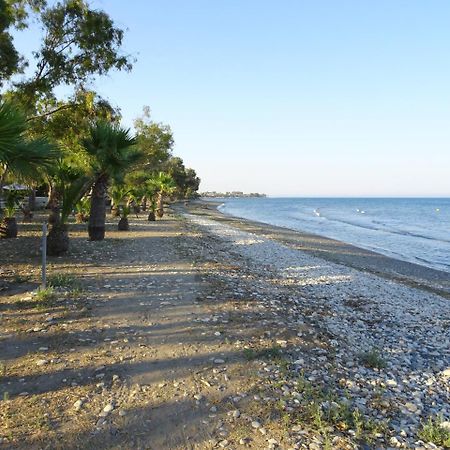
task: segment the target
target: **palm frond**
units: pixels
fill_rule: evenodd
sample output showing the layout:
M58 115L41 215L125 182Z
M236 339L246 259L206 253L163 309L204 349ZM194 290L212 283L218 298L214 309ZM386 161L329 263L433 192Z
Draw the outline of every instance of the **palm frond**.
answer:
M42 175L46 171L55 164L56 160L60 157L60 152L58 148L43 138L39 138L32 141L23 141L17 144L13 153L8 162L9 171L13 173L16 177L25 181L32 179L39 179Z
M2 102L0 105L0 164L6 170L10 172L16 177L25 180L39 178L41 173L52 165L60 153L58 148L43 138L32 140L30 141L26 139L25 134L27 127L25 116L9 102Z
M0 163L7 163L14 152L15 147L22 141L23 134L26 130L26 121L23 114L9 103L5 102L0 103Z
M62 224L66 222L69 216L77 204L90 188L92 185L92 178L85 176L81 176L74 180L66 183L62 192L62 197L61 218Z
M86 152L91 158L91 165L98 176L104 175L115 180L117 184L122 184L126 170L133 166L143 157L143 153L134 147L136 143L136 138L130 135L130 130L124 128L119 125L106 122L99 122L91 128L89 137L83 140L82 144Z

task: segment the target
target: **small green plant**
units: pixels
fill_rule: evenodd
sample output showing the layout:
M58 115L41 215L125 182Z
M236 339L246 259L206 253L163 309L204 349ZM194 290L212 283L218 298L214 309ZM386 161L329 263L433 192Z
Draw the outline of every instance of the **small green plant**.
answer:
M23 197L24 194L20 191L12 189L7 191L5 198L5 202L3 210L5 218L10 218L14 217L16 210L19 205L20 201Z
M89 217L90 211L90 198L86 196L85 196L78 201L75 206L77 223L82 223L87 221Z
M44 289L39 289L36 294L34 298L34 299L36 303L39 308L43 308L48 307L53 305L55 300L56 300L56 295L52 286L49 287Z
M388 425L385 421L373 421L364 417L364 416L358 408L352 407L351 403L337 396L335 392L326 390L310 382L301 374L296 381L296 391L301 393L301 404L302 408L297 410L294 416L294 422L303 424L310 427L315 432L320 434L325 443L331 437L329 432L334 429L344 433L349 430L354 430L356 441L371 444L379 434L385 435Z
M443 421L442 417L429 417L427 421L422 422L421 428L418 433L418 437L426 443L430 443L430 442L445 448L450 448L450 430L442 426Z
M57 273L49 276L47 280L48 285L53 288L73 288L78 287L78 284L76 279L73 275L65 273Z
M31 276L29 275L25 275L15 274L13 277L13 281L16 283L24 283L30 280L31 278Z
M381 356L377 349L372 349L372 350L362 353L358 356L362 364L369 368L373 368L382 369L386 367L386 362Z
M131 211L131 206L127 205L122 205L120 208L120 217L123 218L127 218L129 215Z
M7 376L6 375L6 365L5 363L0 361L0 375L3 377Z

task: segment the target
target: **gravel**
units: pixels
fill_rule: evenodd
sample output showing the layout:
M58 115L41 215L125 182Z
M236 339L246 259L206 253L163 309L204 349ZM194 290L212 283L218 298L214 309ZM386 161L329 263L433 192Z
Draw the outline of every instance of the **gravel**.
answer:
M330 368L341 377L332 381L342 387L341 396L350 395L350 401L362 411L365 417L377 421L388 420L391 437L386 447L418 448L433 448L417 439L417 432L421 423L431 416L441 416L446 421L450 421L450 301L435 294L342 265L326 261L259 235L239 230L229 225L192 214L185 214L186 218L215 239L219 238L222 246L221 258L244 261L246 266L256 274L253 287L253 295L263 306L276 312L288 309L290 324L298 327L298 336L303 336L305 325L314 327L327 337L329 349L318 349L313 361L301 353L292 361L293 365L303 370L309 381L316 383L330 383ZM278 291L290 287L290 297L278 295ZM267 279L271 279L271 286L258 281L261 274ZM285 394L288 398L291 394L287 385ZM280 347L285 347L288 343L280 342ZM239 295L238 285L235 294Z

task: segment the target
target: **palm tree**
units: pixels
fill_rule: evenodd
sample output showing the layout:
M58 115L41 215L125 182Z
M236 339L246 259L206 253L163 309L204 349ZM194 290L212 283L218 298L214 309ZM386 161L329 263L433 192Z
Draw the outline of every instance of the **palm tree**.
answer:
M68 251L69 247L69 239L67 223L69 217L76 206L92 185L92 177L81 169L69 166L63 162L59 162L57 171L54 172L55 187L60 195L58 206L53 209L52 219L47 239L47 253L52 256L58 256Z
M121 203L128 193L128 188L121 184L114 184L109 191L109 195L111 199L111 213L113 217L120 217L120 207Z
M0 225L0 236L3 238L16 238L18 233L18 229L15 214L23 195L20 191L10 188L5 196L4 206L3 211L3 219Z
M89 137L83 141L83 146L86 151L91 157L91 163L94 174L94 178L91 196L91 205L89 223L88 228L90 240L103 240L105 233L106 207L105 200L107 190L111 179L115 179L123 177L125 170L129 168L141 158L142 153L134 148L136 141L135 137L130 136L130 131L119 126L106 122L99 122L91 128Z
M153 179L150 179L145 182L144 187L145 198L149 201L149 208L148 221L155 221L156 219L157 201L157 197L159 188L155 183Z
M6 102L0 102L0 200L3 192L3 186L7 176L19 180L28 182L40 179L43 173L51 167L59 156L60 152L56 147L43 138L31 140L26 140L27 125L25 117L21 112L10 103ZM10 233L10 227L16 228L15 217L5 217L3 223L2 228L6 237L12 236L17 233Z
M80 224L83 223L88 222L90 205L90 198L87 196L85 196L82 198L77 202L75 206L76 212L75 216L76 220L76 223Z
M47 169L54 165L55 159L59 157L60 153L56 146L52 145L44 138L40 138L32 140L27 140L25 135L27 130L27 124L25 116L16 108L8 102L0 103L0 187L3 186L7 174L23 180L40 178L43 169Z
M157 187L157 207L156 212L158 217L162 218L164 214L164 200L165 196L174 193L177 187L175 182L173 178L169 175L163 172L159 172L157 176L152 179L153 184Z

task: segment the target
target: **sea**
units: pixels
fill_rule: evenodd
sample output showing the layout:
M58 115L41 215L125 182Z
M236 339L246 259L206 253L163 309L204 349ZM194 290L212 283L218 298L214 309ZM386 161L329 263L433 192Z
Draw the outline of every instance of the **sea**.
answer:
M225 214L315 234L335 239L392 257L450 273L450 198L227 198L214 200L222 202L218 209Z

